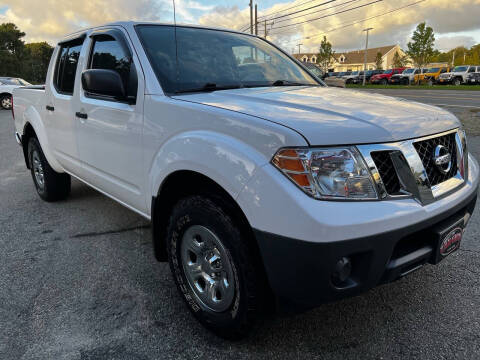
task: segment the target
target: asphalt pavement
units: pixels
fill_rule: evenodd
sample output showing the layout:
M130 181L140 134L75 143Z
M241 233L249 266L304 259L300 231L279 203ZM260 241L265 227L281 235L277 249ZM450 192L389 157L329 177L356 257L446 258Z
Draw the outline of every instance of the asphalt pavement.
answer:
M10 112L0 110L0 359L291 359L480 359L480 212L474 213L460 249L437 266L427 266L399 281L378 287L360 296L325 305L300 315L267 320L263 327L253 336L240 342L231 342L220 339L203 329L190 314L178 294L166 263L157 263L153 256L149 224L141 217L77 181L73 182L72 193L68 200L56 203L45 203L37 196L29 173L25 167L21 151L13 138L14 127ZM470 151L480 156L480 137L469 139Z
M415 101L447 108L453 112L458 112L463 110L476 109L480 109L480 91L468 91L446 90L438 90L396 89L374 89L370 88L366 89L357 88L354 90L357 90L404 98L408 100Z

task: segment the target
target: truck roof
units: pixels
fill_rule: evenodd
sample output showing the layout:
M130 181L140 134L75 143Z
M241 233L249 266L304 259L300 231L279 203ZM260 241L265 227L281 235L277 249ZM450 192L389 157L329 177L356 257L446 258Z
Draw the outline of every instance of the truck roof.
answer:
M175 26L175 24L170 22L163 22L141 21L115 21L117 22L112 22L101 25L84 28L78 30L74 32L68 34L59 40L59 42L70 38L75 35L91 30L101 28L108 26L121 26L127 28L131 26L140 25L160 25ZM231 32L246 35L257 37L256 35L246 33L231 29L219 27L206 26L197 24L189 24L177 23L176 26L183 27L198 28L203 29L218 30Z

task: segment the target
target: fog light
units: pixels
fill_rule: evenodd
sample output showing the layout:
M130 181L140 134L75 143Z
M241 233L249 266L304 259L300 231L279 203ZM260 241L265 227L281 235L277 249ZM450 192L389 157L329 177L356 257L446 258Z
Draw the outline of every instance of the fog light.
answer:
M343 257L336 263L334 271L332 275L332 281L335 286L340 286L346 282L346 281L350 276L352 268L352 264L350 258L346 257Z

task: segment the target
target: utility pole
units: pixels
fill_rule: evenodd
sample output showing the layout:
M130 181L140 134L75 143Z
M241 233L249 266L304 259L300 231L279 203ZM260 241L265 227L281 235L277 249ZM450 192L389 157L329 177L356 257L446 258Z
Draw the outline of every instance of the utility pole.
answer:
M254 14L255 20L255 35L258 35L258 27L257 12L257 4L255 4L255 16Z
M252 0L249 1L250 13L250 34L253 34L253 7Z
M364 58L364 68L363 81L363 85L364 87L366 82L367 60L368 43L368 39L369 31L374 29L370 27L370 28L363 29L363 32L366 32L366 42Z
M456 66L454 65L455 59L455 48L453 51L452 63L452 67Z
M300 56L300 47L304 44L301 43L296 45L298 46L298 53Z

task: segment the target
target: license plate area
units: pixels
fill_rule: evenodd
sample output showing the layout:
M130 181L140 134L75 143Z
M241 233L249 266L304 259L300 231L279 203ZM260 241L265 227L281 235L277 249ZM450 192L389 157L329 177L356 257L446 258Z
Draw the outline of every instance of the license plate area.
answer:
M448 226L439 227L435 230L434 243L434 251L431 258L429 262L433 264L437 264L449 255L457 250L460 246L463 235L465 223L463 216L462 218L453 223Z

